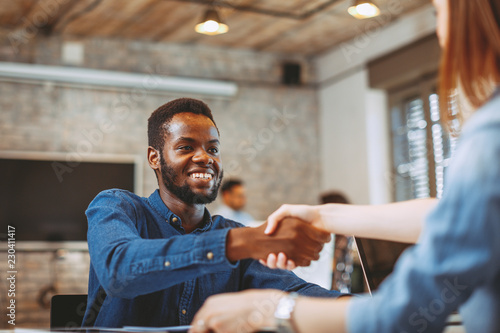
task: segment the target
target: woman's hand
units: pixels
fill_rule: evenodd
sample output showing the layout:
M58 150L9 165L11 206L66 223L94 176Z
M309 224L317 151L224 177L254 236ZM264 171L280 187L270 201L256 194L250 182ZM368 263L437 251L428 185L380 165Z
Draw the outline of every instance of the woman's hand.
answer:
M319 212L320 206L300 205L296 205L284 204L277 210L268 217L267 221L268 225L265 231L266 234L271 234L275 231L278 224L284 219L288 217L296 218L311 224L317 228L328 232Z
M254 332L266 328L275 328L274 312L280 299L285 293L279 290L268 290L250 290L234 293L229 293L212 296L207 299L200 310L196 314L191 325L189 333L228 332Z
M265 233L269 235L275 231L277 227L284 219L293 217L301 220L307 223L309 223L318 228L326 231L324 224L320 217L319 210L319 206L299 205L294 205L284 204L277 210L268 217L267 222L268 224ZM279 254L272 253L268 255L266 261L260 259L260 263L274 269L277 268L281 269L292 270L297 267L294 261L288 259L284 252L277 253Z

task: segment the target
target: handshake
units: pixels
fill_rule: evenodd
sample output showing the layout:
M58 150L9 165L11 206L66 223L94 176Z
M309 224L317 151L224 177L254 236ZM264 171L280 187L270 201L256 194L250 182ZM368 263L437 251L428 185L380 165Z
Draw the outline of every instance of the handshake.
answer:
M325 243L329 242L332 239L330 233L324 230L320 224L314 223L310 216L291 216L287 209L288 205L284 205L269 217L268 221L261 226L254 228L243 228L233 229L229 232L226 244L226 252L227 258L231 261L236 261L241 259L250 258L257 259L272 268L292 269L298 266L309 266L312 260L319 260L319 255Z

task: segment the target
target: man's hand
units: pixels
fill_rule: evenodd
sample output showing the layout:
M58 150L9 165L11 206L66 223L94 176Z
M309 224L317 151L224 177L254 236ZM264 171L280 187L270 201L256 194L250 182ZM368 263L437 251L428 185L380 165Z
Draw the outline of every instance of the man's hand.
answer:
M243 228L231 229L228 234L226 248L227 258L231 261L235 261L246 258L261 259L266 260L269 254L274 253L284 253L287 259L292 261L298 266L308 266L312 260L317 260L324 244L330 241L331 237L329 233L322 231L311 225L295 218L285 218L282 222L277 225L275 231L270 235L263 234L268 224L266 223L256 228Z

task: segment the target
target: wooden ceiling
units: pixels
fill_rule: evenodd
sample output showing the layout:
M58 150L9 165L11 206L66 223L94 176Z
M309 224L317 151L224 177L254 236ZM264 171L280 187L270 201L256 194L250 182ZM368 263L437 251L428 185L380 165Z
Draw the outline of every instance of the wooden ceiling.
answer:
M378 28L417 8L429 4L432 0L373 0L381 8L382 16L366 20L356 20L346 12L352 0L151 0L0 0L0 32L7 33L35 28L48 35L74 36L79 38L98 37L208 45L233 48L242 48L264 51L311 56L319 54L341 43L367 31ZM207 36L196 33L193 28L208 7L213 2L229 29L228 33L216 36Z

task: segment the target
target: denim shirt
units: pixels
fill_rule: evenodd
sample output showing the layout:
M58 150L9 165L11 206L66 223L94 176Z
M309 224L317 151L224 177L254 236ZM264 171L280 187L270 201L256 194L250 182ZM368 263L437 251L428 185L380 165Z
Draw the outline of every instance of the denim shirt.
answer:
M352 300L348 309L348 332L408 332L440 332L444 329L446 317L453 311L458 309L467 332L499 332L500 328L500 95L497 91L493 98L470 118L463 130L457 150L446 175L446 187L441 200L427 218L418 244L403 253L392 275L387 278L372 298L365 297Z
M338 291L330 291L306 282L289 271L269 269L255 260L248 259L231 263L226 256L226 237L229 229L243 225L219 216L211 217L206 209L203 226L188 234L182 229L181 221L163 202L157 189L148 199L123 190L114 189L100 192L85 211L88 219L88 244L91 261L89 276L88 303L84 319L83 326L118 327L133 325L161 327L190 324L195 313L209 296L216 294L254 288L273 288L288 291L298 291L301 295L335 297L339 296Z

